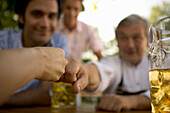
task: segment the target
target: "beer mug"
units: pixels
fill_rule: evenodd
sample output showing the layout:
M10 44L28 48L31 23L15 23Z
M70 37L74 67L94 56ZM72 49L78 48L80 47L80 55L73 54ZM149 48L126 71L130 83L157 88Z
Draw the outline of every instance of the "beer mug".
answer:
M149 53L149 65L150 71L149 73L150 83L151 99L152 113L170 113L170 17L166 17L164 18L159 20L153 23L150 28L150 34Z
M71 83L55 82L53 82L53 84L51 92L52 93L51 96L51 104L52 108L69 108L76 107L76 95L73 91L73 88Z

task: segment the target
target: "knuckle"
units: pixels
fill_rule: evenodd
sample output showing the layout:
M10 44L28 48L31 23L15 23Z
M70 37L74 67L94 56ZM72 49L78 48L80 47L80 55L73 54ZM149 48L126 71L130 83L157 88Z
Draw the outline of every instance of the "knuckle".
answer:
M64 63L65 67L68 63L68 62L65 58Z
M60 73L60 75L63 75L65 73L65 69L63 68Z
M78 79L76 77L73 77L72 81L74 82Z
M53 76L54 81L58 81L60 78L59 74L54 73Z
M65 56L65 53L63 49L59 48L58 49L58 50L62 56Z

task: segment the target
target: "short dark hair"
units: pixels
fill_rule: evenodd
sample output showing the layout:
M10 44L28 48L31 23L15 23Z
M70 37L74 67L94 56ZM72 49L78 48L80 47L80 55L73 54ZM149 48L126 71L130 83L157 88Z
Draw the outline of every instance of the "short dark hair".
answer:
M26 9L28 5L31 0L16 0L15 5L15 12L16 14L20 14L24 16L25 14ZM58 17L59 19L61 12L60 14L61 10L61 1L63 0L56 0L58 4ZM19 27L22 28L25 26L19 22Z
M60 2L60 7L61 5L60 10L61 8L60 12L62 12L60 14L64 13L63 12L63 8L64 6L63 5L65 1L66 0L59 0ZM83 0L80 0L82 5L82 10L80 11L84 11L85 9L84 5L82 4Z
M117 34L118 28L122 25L127 26L132 24L136 22L141 23L144 27L145 31L145 35L146 35L148 39L149 35L149 22L145 19L139 16L140 15L133 14L123 19L118 25L115 32L116 33L116 37L117 39Z

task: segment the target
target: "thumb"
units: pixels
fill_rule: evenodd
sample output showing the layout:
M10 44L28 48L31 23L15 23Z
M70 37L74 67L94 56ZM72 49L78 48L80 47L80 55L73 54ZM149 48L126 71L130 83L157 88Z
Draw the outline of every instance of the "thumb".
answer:
M73 90L76 94L83 90L88 84L88 77L86 76L82 76L79 78L78 79L73 85Z

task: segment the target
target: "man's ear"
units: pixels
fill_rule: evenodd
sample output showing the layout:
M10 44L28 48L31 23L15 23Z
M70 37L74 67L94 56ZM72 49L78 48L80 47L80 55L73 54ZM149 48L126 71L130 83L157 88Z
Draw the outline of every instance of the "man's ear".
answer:
M22 14L18 14L19 23L24 24L24 16Z

